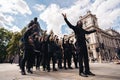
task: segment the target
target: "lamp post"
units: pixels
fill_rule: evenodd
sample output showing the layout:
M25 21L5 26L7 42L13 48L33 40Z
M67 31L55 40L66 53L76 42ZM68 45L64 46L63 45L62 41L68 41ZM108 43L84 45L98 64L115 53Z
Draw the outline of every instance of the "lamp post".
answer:
M96 36L98 44L98 45L96 49L96 51L98 54L98 59L101 64L102 62L102 56L101 51L102 53L101 43L99 39L100 39L99 36L98 31L96 32Z

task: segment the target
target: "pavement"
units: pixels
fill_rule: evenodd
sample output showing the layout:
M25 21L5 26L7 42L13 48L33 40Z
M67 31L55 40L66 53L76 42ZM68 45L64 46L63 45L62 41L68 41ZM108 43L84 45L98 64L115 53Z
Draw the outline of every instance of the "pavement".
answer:
M0 64L0 80L120 80L120 64L110 63L90 63L90 68L92 72L96 74L96 76L83 77L79 76L79 70L77 69L72 69L72 70L70 69L66 70L62 69L54 72L53 71L49 72L45 71L47 72L42 71L42 67L40 70L41 71L35 71L37 70L33 69L33 74L28 74L27 72L27 75L21 75L20 71L19 66L16 66L19 64L15 64L3 63L5 64ZM72 67L74 67L73 65Z

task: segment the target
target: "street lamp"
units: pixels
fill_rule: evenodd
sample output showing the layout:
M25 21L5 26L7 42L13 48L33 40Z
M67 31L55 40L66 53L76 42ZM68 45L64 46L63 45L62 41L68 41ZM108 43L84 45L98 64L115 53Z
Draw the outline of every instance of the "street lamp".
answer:
M96 37L97 39L96 43L97 41L98 45L96 49L96 51L98 54L98 58L101 64L102 60L102 56L101 51L102 51L101 44L100 40L98 39L100 39L98 33L99 32L96 32Z

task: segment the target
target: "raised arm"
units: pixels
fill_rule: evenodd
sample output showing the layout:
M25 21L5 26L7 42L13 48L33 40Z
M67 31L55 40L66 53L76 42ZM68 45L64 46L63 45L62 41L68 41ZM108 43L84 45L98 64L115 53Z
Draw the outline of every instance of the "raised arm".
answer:
M28 37L31 36L32 33L31 32L33 28L33 26L29 27L31 28L27 28L29 29L24 33L23 38L24 42L28 42Z
M88 31L85 31L85 34L88 34L96 32L96 30L92 30Z
M70 28L74 29L75 28L67 19L67 18L66 14L64 14L62 13L63 16L65 21Z
M64 37L62 40L62 46L64 46Z

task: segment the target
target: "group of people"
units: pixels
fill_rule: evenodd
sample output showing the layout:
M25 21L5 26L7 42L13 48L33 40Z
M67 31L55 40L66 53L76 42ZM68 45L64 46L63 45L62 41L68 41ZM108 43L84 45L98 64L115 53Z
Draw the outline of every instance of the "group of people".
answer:
M74 44L73 41L74 40L66 39L65 36L62 38L62 42L59 41L61 41L56 34L55 36L54 33L52 31L48 34L46 34L46 30L41 36L40 30L41 32L41 29L36 17L28 24L28 28L21 39L24 45L24 47L22 47L23 53L24 51L22 59L20 61L20 65L21 73L22 75L26 75L25 66L28 73L33 73L33 71L31 69L34 67L32 66L36 66L36 69L39 70L41 65L42 67L43 65L43 71L47 71L49 72L51 71L51 67L50 65L52 60L52 69L53 71L57 71L57 69L58 66L58 69L73 69L72 64L72 60L73 60L75 67L75 68L79 68L79 75L84 77L88 77L88 75L91 75L96 76L90 70L89 66L89 62L87 49L86 42L85 34L89 34L95 32L96 30L89 31L85 31L82 27L82 21L80 20L78 21L76 26L73 26L67 19L67 18L66 14L62 14L64 18L65 21L70 28L74 30L76 41ZM57 67L56 68L56 63L57 65ZM84 67L83 65L84 62ZM62 64L63 62L63 66ZM79 62L79 66L78 64Z

